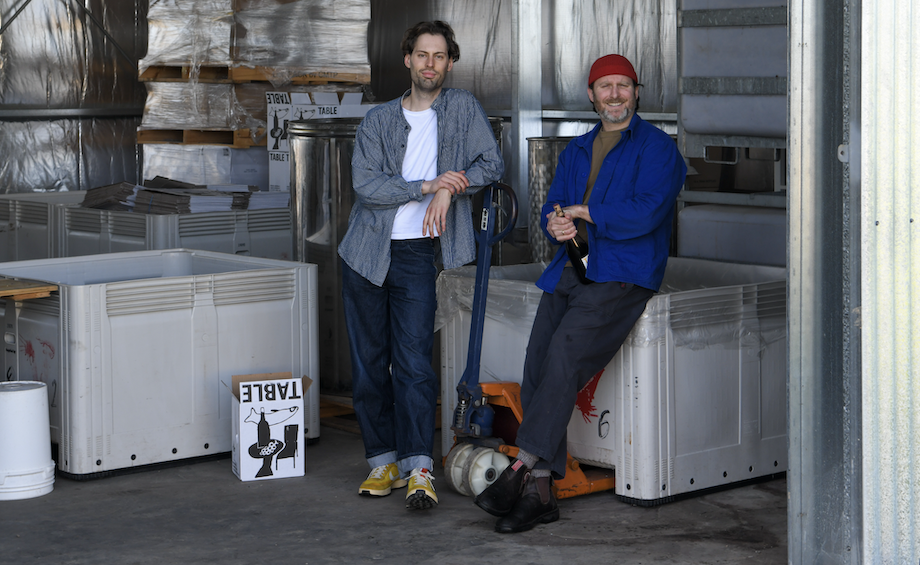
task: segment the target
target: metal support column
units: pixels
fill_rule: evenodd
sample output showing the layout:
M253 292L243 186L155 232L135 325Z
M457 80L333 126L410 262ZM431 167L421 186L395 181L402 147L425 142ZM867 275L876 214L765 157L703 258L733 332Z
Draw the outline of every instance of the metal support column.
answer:
M848 420L855 394L858 400L858 375L845 348L853 345L848 335L852 325L847 308L851 307L849 282L860 275L847 258L853 251L851 234L848 230L849 190L839 152L846 131L844 114L845 76L844 60L846 11L843 3L831 3L818 0L796 0L789 4L790 35L788 161L790 169L789 191L788 310L789 368L788 407L789 469L787 480L789 494L788 517L789 562L802 565L858 563L858 551L854 551L850 525L850 500L858 494L858 477L854 475Z
M528 138L542 136L542 49L541 39L542 19L542 0L514 0L512 10L512 90L511 141L513 157L510 174L511 184L517 195L519 206L518 227L527 227L531 204L528 183Z

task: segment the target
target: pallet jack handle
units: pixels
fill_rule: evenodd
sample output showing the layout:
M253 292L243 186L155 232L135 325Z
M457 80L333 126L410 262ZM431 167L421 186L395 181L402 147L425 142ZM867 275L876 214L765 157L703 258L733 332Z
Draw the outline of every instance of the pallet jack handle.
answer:
M479 244L467 365L457 386L458 400L451 429L456 433L456 444L445 458L445 477L449 485L458 493L474 496L499 476L508 462L508 458L517 456L519 448L505 443L505 438L494 437L492 427L495 413L491 405L502 406L510 410L519 423L524 419L520 399L520 387L517 383L503 382L490 382L480 385L480 363L492 246L510 233L517 219L517 202L513 190L506 185L495 183L486 189L481 227L477 240ZM615 479L612 469L583 469L575 458L568 454L566 478L555 482L554 488L557 498L566 498L615 488ZM492 200L496 190L506 191L511 201L510 223L502 232L493 236L494 223Z
M487 301L489 273L491 262L492 247L506 237L515 226L518 215L518 204L516 196L512 188L504 183L493 183L485 189L480 226L480 230L477 235L478 251L473 303L472 304L470 337L466 367L457 386L458 396L458 405L455 411L453 428L458 435L470 435L479 437L491 435L491 409L482 402L482 392L479 386L479 376L485 313ZM511 208L508 223L502 231L493 235L495 220L493 199L499 190L507 195Z

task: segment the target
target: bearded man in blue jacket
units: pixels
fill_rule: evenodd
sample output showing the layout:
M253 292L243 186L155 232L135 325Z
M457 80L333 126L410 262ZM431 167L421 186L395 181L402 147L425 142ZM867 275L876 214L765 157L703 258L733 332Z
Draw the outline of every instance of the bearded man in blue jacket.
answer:
M587 93L601 121L592 131L573 140L562 153L542 213L541 226L549 240L561 247L536 284L544 292L535 318L526 355L521 396L524 417L515 439L521 453L496 481L476 498L476 505L500 518L494 528L501 533L526 531L541 523L557 521L560 513L551 488L553 478L564 478L567 453L566 430L580 389L612 360L662 281L667 259L676 198L686 177L686 165L672 138L637 116L639 83L633 65L621 55L606 55L591 65ZM576 274L563 246L578 235L588 243L589 253L583 281ZM564 215L554 213L555 203L562 208Z

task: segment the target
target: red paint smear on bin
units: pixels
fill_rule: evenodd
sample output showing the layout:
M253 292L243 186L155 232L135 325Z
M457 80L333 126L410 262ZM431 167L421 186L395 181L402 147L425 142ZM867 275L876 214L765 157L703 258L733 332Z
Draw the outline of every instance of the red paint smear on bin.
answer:
M29 359L30 363L34 363L35 352L33 347L31 341L26 341L25 346L25 356Z
M55 351L53 343L48 342L38 339L39 343L43 346L43 349L46 355L51 359L53 359L55 355Z
M594 405L594 398L596 389L600 378L604 371L600 370L579 392L576 401L576 407L581 413L586 423L590 423L590 417L597 417L596 409Z

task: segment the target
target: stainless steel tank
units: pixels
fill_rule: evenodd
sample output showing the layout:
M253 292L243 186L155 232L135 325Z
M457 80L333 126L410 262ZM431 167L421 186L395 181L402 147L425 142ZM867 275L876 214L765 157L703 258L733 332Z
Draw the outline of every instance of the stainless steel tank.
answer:
M360 119L342 119L292 121L289 125L289 134L291 165L291 204L294 218L293 247L295 261L318 264L318 286L317 293L320 366L319 385L323 391L334 392L351 390L351 369L341 292L341 264L336 249L347 231L349 215L354 201L351 166L355 135Z
M556 252L557 248L550 244L540 227L541 217L541 210L552 182L560 154L574 137L542 137L528 139L529 191L531 207L528 238L531 246L533 262L550 261Z

